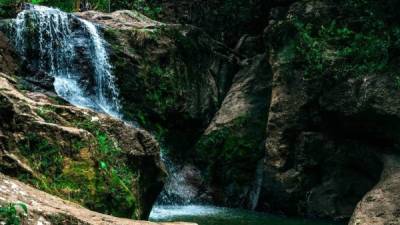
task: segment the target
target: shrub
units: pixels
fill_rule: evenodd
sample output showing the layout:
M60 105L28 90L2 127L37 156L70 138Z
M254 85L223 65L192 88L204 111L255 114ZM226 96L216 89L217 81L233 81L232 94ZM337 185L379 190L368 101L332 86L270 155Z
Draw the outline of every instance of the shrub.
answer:
M301 65L305 72L305 78L311 78L316 75L325 74L333 74L338 78L344 75L359 76L381 72L387 69L389 58L389 39L387 35L379 35L372 32L358 32L346 26L340 26L334 21L326 26L322 26L317 29L311 24L304 24L296 21L295 25L298 30L298 41L296 49L298 58L303 59Z
M304 78L310 79L327 74L328 78L340 79L343 78L365 76L379 73L381 74L396 74L395 67L391 62L400 55L400 27L394 20L396 19L386 13L389 5L381 4L370 0L338 1L342 9L342 15L337 17L338 19L321 25L318 21L306 21L295 17L293 24L297 31L297 36L295 39L295 65L304 71ZM396 75L394 77L397 84L400 79Z
M28 212L26 205L25 205L21 203L18 203L14 204L10 204L3 206L0 205L0 221L4 221L4 224L7 225L20 225L21 223L21 217L26 215ZM20 213L17 209L18 207L22 209L24 213Z

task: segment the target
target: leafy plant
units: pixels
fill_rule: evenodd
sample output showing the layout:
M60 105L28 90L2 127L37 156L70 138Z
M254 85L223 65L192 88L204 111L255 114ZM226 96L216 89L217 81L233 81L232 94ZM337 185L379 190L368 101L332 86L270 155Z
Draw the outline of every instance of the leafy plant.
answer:
M304 24L296 21L295 25L299 32L298 37L297 52L298 58L302 59L301 64L305 72L305 78L311 78L323 74L334 74L338 76L346 75L357 76L365 75L380 72L387 68L389 57L389 41L387 36L378 35L373 32L358 32L344 25L340 26L334 20L326 26L323 25L317 29L311 24Z
M18 146L22 155L27 159L29 163L36 173L35 177L28 175L21 175L19 178L28 182L45 191L81 204L93 210L118 216L134 218L134 212L136 208L136 198L131 189L134 185L136 175L123 152L116 146L112 138L109 137L107 133L101 131L96 122L87 120L73 123L88 129L94 134L96 143L88 142L80 139L72 138L69 143L53 143L39 134L33 133L27 134L25 140L21 141Z
M303 70L305 79L312 79L324 75L328 78L340 79L342 78L366 76L374 74L388 74L393 75L396 85L399 80L394 64L390 64L392 60L399 56L400 48L400 27L394 22L392 17L387 15L387 8L388 4L379 4L378 2L369 0L361 0L349 1L341 0L340 3L343 8L343 14L339 19L326 23L321 24L317 21L308 21L296 18L293 23L297 31L297 36L295 39L295 54L294 65Z
M0 221L4 221L5 223L5 225L20 225L21 223L21 217L27 215L28 211L27 206L24 204L20 203L17 203L13 204L9 204L4 206L0 206ZM17 208L20 207L23 211L23 213L20 213Z

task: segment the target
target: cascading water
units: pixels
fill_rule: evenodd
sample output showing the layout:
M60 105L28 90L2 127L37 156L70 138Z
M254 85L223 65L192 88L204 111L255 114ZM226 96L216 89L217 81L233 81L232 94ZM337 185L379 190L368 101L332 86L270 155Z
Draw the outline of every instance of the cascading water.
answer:
M14 45L20 55L26 58L28 58L33 67L48 74L54 78L54 88L57 94L72 104L82 107L94 109L98 111L102 111L117 118L121 118L120 113L120 106L118 98L118 93L112 73L112 67L109 62L104 40L101 37L95 25L90 22L59 10L47 7L27 4L22 12L19 13L13 24L14 34ZM85 58L88 60L81 60Z
M107 53L105 48L103 39L100 36L95 25L88 21L81 19L80 20L85 26L90 34L93 45L93 63L95 68L96 80L98 90L96 93L97 103L100 108L107 113L116 116L115 114L120 110L119 102L118 97L118 91L114 83L114 78L111 72L112 71L112 67L109 62Z

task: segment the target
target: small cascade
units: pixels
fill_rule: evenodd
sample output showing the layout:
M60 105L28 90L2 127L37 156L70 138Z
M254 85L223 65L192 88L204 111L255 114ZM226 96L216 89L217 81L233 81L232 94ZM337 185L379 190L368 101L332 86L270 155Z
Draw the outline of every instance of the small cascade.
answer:
M161 159L166 169L168 174L168 178L165 183L163 191L160 194L157 201L157 205L187 205L194 202L192 201L198 196L198 190L193 186L189 184L186 180L187 179L184 166L180 165L172 160L169 156L162 151L161 154Z
M114 78L112 74L112 67L109 62L108 56L106 50L104 46L104 40L100 36L94 24L88 21L81 19L79 19L85 26L90 35L93 44L92 51L93 60L92 62L94 66L96 75L95 78L97 90L96 94L96 98L98 106L104 111L108 114L112 115L117 116L116 113L120 112L120 108L118 96L119 94L114 82Z
M73 104L82 107L89 108L106 113L117 118L121 118L120 113L119 93L115 85L115 80L112 74L112 70L105 46L105 42L101 37L96 27L93 23L53 8L41 6L26 4L25 9L19 13L13 24L14 45L20 55L26 59L36 69L45 72L54 78L54 89L58 95Z

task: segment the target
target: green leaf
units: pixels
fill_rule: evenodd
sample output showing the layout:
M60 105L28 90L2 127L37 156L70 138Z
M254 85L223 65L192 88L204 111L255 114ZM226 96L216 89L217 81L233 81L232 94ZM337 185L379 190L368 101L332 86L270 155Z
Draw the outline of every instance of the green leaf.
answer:
M107 165L104 161L100 161L100 168L105 170L106 168L107 170Z

